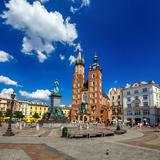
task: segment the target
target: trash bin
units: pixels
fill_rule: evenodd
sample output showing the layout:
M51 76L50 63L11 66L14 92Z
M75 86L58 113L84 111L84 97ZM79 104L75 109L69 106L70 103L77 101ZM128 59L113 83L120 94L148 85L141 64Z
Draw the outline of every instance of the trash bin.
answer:
M68 135L68 128L66 127L65 126L62 130L62 137L67 137Z

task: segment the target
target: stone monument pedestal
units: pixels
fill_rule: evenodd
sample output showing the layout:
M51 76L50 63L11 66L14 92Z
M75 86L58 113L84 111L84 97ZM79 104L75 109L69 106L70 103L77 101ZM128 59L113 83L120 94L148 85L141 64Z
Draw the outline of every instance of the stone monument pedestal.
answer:
M53 93L50 95L51 101L51 105L50 114L49 121L55 121L56 117L56 107L59 107L61 103L61 98L62 96L58 94Z

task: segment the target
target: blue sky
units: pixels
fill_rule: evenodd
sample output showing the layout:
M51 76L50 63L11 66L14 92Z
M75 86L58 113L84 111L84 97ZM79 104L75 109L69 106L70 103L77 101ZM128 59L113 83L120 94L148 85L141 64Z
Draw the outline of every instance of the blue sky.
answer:
M139 81L155 80L158 84L160 77L160 65L159 61L160 57L160 0L134 0L130 1L122 0L53 0L43 3L31 0L6 0L6 6L4 1L0 1L0 12L1 16L0 21L0 91L1 96L6 95L15 90L18 98L26 99L39 98L45 98L53 88L53 82L57 79L60 83L63 104L71 104L71 97L72 75L74 71L74 65L70 65L69 56L75 57L77 44L80 43L85 60L85 69L87 77L89 65L92 64L95 51L98 56L103 73L103 89L106 93L112 87L125 86L126 83L133 83Z

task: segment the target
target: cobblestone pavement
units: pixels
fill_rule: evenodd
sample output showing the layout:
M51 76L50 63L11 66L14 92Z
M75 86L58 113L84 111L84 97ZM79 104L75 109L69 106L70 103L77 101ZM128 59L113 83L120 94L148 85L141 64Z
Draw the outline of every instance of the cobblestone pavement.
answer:
M57 158L61 159L72 158L79 160L135 160L139 159L140 160L160 160L160 152L159 148L154 148L156 147L151 146L152 145L157 146L156 140L159 138L159 135L150 129L142 129L142 130L135 128L131 128L133 129L129 129L125 135L117 135L109 137L104 137L85 139L72 139L62 138L57 134L61 134L60 133L59 129L54 129L49 133L45 133L49 136L35 137L22 137L17 136L13 137L0 137L0 142L0 146L3 145L2 147L4 150L4 144L6 149L18 149L24 152L30 158L34 160L39 160L43 159L45 160L49 160L50 157L43 157L45 152L45 156L53 156L52 158L53 160ZM149 147L143 144L149 144L150 143ZM11 160L9 159L2 159L5 160ZM136 144L135 141L138 143L140 144ZM1 154L1 148L0 151ZM38 156L39 157L33 157Z
M145 131L142 133L144 133L143 137L136 138L131 140L124 141L123 143L132 144L130 145L140 146L144 147L149 148L160 150L159 139L159 135L156 133L152 131ZM157 142L151 143L148 142L152 141L155 140L158 142L156 143Z
M19 149L15 149L11 148L13 149L0 149L0 160L22 160L20 159L27 160L31 160L31 159L23 150Z
M56 149L51 148L48 146L44 144L0 144L0 160L73 160L73 158L61 152L56 150Z
M38 137L36 136L41 136L45 137L48 136L48 135L51 131L51 129L43 128L39 128L41 129L37 131L35 127L33 128L25 127L27 128L20 129L15 127L15 125L13 125L12 128L12 130L16 137L17 136L26 136L24 137L29 136L30 136L34 137L32 136ZM3 123L2 127L0 129L0 136L2 136L5 132L7 130L8 124L4 123Z

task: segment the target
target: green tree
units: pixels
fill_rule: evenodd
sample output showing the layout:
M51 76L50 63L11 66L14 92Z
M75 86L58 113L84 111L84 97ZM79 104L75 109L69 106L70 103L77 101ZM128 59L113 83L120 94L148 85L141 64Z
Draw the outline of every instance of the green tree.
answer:
M14 113L14 117L19 119L24 117L23 113L20 111L15 111Z
M5 113L5 117L10 117L12 114L10 109L7 109Z
M40 118L39 114L35 112L33 116L33 118Z
M44 113L43 118L45 120L49 119L50 113L48 112L46 113Z

